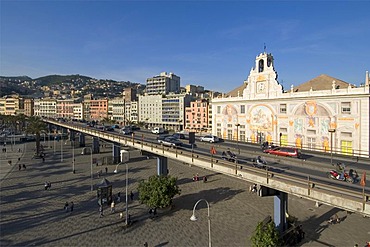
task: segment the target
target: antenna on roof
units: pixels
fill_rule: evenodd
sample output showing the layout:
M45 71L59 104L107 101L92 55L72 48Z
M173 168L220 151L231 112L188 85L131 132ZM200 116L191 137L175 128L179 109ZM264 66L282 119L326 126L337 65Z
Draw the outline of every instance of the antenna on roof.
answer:
M264 42L264 53L266 53L266 44Z

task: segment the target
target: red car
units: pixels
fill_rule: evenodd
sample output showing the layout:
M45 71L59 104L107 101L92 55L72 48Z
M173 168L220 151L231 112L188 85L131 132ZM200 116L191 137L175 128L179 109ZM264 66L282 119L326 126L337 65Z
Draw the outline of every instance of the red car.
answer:
M266 153L279 156L291 157L295 157L300 158L301 154L300 150L298 148L286 147L277 147L275 148L266 150Z

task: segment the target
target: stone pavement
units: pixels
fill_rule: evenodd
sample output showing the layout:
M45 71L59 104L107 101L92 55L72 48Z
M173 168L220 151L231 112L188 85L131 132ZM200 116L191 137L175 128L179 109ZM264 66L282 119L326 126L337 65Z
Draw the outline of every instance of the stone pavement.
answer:
M143 246L146 241L149 246L208 246L207 205L201 201L196 210L197 222L190 221L194 204L198 199L206 199L210 204L212 246L251 246L250 238L258 222L273 213L273 197L261 198L249 192L249 183L217 173L169 160L169 174L177 177L182 194L174 198L174 209L159 210L156 218L150 218L147 207L138 202L137 187L139 182L156 173L156 160L133 155L129 165L129 192L133 191L135 195L134 201L129 203L129 213L134 224L125 229L123 220L119 218L119 213L125 211L125 167L119 167L118 174L112 173L116 166L108 164L108 174L105 175L105 166L93 166L94 185L104 177L113 183L113 194L121 193L121 202L116 204L116 213L111 213L108 207L104 207L104 217L100 218L96 198L96 191L90 192L90 155L81 155L81 148L75 148L76 174L72 173L71 145L63 145L63 162L61 162L60 149L54 154L54 149L47 149L45 164L40 160L31 159L33 153L34 143L26 143L26 151L19 162L27 164L27 169L18 171L18 167L8 168L9 174L1 178L0 246ZM313 202L291 196L289 196L289 214L297 217L306 233L306 237L300 246L353 246L356 242L362 247L370 238L370 219L354 214L347 215L343 211L323 205L317 208ZM101 164L104 157L113 155L108 148L101 153L92 155ZM336 213L343 219L340 224L328 225L326 221ZM201 176L208 175L208 183L193 182L191 178L197 173ZM75 203L74 212L63 212L65 201ZM50 181L52 185L50 190L44 190L44 181ZM7 158L12 157L17 160L18 153L14 152L8 154ZM104 175L98 179L96 174L100 169ZM5 163L2 158L1 164Z

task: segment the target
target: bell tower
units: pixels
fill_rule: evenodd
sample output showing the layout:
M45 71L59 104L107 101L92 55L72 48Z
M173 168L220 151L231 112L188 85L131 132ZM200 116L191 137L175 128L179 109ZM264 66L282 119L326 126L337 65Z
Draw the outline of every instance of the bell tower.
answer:
M278 75L274 67L274 59L272 54L265 51L257 56L255 60L255 66L251 70L247 80L243 82L248 84L243 93L243 97L252 98L268 98L273 95L275 96L282 93L282 86L278 83L277 79Z

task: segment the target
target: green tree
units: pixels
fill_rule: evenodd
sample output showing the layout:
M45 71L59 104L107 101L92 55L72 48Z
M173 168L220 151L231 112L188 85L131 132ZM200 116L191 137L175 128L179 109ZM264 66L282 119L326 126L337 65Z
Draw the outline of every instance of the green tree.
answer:
M40 154L40 137L41 133L45 133L47 131L47 127L46 123L41 120L42 119L36 116L32 116L28 118L27 125L25 132L28 134L35 134L36 144L36 153L37 155Z
M175 195L179 195L181 191L176 183L177 183L177 178L169 176L160 175L157 175L149 177L148 181L143 180L139 184L138 190L139 192L139 198L140 202L145 204L151 208L163 208L172 205L172 200Z
M275 224L271 219L268 223L263 222L259 222L255 230L254 234L251 238L252 244L253 247L272 247L281 246L282 244L279 232L276 228Z

